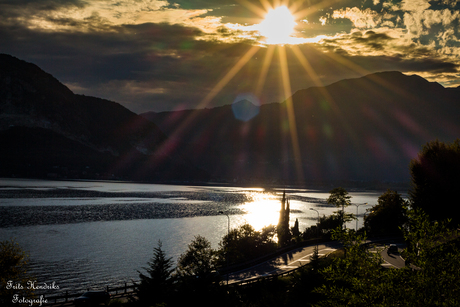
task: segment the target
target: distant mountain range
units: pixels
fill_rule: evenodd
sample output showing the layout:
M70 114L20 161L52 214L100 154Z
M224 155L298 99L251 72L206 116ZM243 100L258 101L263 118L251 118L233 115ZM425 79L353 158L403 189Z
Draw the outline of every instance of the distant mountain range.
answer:
M451 142L460 136L460 89L446 88L437 83L432 83L416 75L407 76L399 72L382 72L355 79L343 80L325 87L314 87L296 92L288 101L264 105L254 111L255 105L249 106L246 100L233 105L210 109L155 113L151 112L140 114L155 123L172 139L175 145L195 165L208 171L213 177L225 180L283 183L287 182L372 181L406 182L410 180L409 163L417 154L423 145L434 139ZM246 109L249 118L238 119Z
M153 123L116 103L98 98L76 95L52 76L34 65L5 54L0 55L0 176L71 178L144 180L159 181L207 179L207 174L195 167L180 156L170 152L163 145L167 139L164 133Z
M248 98L227 106L208 109L136 114L114 102L75 94L53 77L34 65L5 54L0 55L0 176L139 180L156 182L209 180L240 183L289 183L347 181L390 181L407 182L410 177L408 164L426 142L436 139L451 142L460 136L460 89L446 88L417 76L407 76L398 72L382 72L356 79L344 80L325 87L315 87L296 92L288 101L257 106Z

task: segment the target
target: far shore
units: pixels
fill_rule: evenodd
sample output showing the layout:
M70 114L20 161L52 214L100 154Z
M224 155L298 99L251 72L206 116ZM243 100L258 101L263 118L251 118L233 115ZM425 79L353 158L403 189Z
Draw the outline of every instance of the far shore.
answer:
M73 178L29 178L3 177L0 180L0 187L2 187L2 180L22 180L27 181L38 180L42 181L79 182L96 182L117 183L140 184L150 184L167 185L188 186L233 187L256 188L261 188L268 191L272 190L293 189L303 189L314 190L320 192L328 192L335 187L343 187L353 192L368 191L383 191L389 189L399 191L408 191L410 188L410 182L396 182L374 181L364 181L350 180L321 182L289 183L281 183L277 182L271 183L241 182L215 181L135 181L116 179L95 179Z

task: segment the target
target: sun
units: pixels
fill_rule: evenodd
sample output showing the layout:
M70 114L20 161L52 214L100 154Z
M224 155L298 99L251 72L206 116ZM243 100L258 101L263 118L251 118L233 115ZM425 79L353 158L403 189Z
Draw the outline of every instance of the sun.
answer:
M270 9L266 15L264 20L258 25L259 31L266 39L266 44L284 44L289 43L291 36L294 31L294 27L297 25L294 17L286 6L280 6L274 9Z

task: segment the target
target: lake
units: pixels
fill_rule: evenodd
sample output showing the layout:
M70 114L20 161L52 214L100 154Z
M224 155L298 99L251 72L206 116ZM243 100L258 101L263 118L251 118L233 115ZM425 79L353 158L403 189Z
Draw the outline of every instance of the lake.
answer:
M17 179L0 179L0 241L14 239L29 254L31 262L30 272L36 277L38 284L56 284L60 290L48 290L48 294L79 293L89 288L96 289L118 285L139 279L138 269L145 273L144 268L153 255L153 249L161 239L166 255L176 261L185 250L196 235L205 236L211 243L213 248L217 248L221 239L228 231L227 223L230 218L230 229L249 222L257 231L268 225L278 223L281 199L284 188L266 190L255 187L200 186L145 184L123 182L57 181ZM287 195L290 199L291 211L290 226L298 219L301 232L317 222L318 214L314 209L321 215L329 215L338 209L327 205L328 192L309 189L297 189L285 188ZM359 216L358 227L362 227L362 218L365 210L375 204L382 191L350 191L352 204L370 204L359 206L350 206L346 210ZM353 220L346 227L355 228L357 223Z

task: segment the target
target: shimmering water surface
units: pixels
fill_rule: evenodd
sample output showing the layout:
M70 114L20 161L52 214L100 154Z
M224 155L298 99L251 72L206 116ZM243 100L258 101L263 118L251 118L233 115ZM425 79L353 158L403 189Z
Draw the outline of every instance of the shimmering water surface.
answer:
M153 249L161 239L166 254L176 261L196 235L205 236L216 249L220 240L227 232L227 216L219 213L223 212L229 216L231 229L248 222L257 230L271 224L276 225L279 217L280 203L283 189L273 189L269 191L259 188L168 185L108 182L58 181L0 179L0 240L15 239L31 258L31 273L35 275L38 283L54 283L59 286L59 293L52 289L48 294L59 294L67 290L71 293L90 288L95 289L107 286L116 286L132 280L138 280L138 270L143 271L153 254ZM291 227L297 217L301 231L317 222L318 213L309 208L316 209L321 215L329 215L338 209L327 206L326 199L330 194L325 191L302 189L286 189L291 205ZM362 215L371 205L375 205L382 191L350 192L354 204L368 203L368 206L351 206L346 210L355 214L358 208L359 217L358 226L362 227ZM357 222L353 221L347 226L354 228Z

